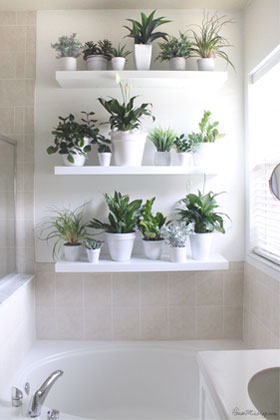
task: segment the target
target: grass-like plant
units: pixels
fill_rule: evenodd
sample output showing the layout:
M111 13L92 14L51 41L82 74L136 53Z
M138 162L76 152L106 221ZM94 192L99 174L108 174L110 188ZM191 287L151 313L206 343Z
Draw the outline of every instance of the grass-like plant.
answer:
M149 134L149 138L152 142L156 148L158 152L169 152L172 148L177 135L171 128L164 129L161 127L157 127L150 133Z
M97 137L97 141L98 153L111 153L111 149L110 144L111 146L111 140L108 138L100 134Z
M151 199L146 201L146 203L142 206L140 218L138 222L138 228L141 232L145 240L159 240L163 239L161 234L161 230L165 223L166 219L162 213L158 212L154 215L152 212L152 207L156 198L154 197Z
M174 220L169 222L164 226L163 227L161 231L161 234L167 244L172 247L179 248L185 247L186 245L187 240L189 236L193 231L193 226L190 224L186 225L186 223L176 220Z
M188 35L181 32L179 32L179 37L177 38L174 36L169 36L165 42L159 43L160 51L159 55L157 57L158 60L163 61L168 61L173 58L180 57L187 58L191 56L192 47L192 43L189 38Z
M156 28L157 28L161 25L171 22L170 20L167 20L163 17L154 18L156 11L155 9L149 16L145 15L145 13L141 12L141 22L133 19L125 19L132 23L132 27L124 26L129 32L129 35L126 36L134 39L135 44L149 44L155 40L160 38L167 39L167 33L163 32L155 32Z
M190 153L194 151L195 149L195 145L190 137L191 136L187 136L184 134L180 134L182 135L178 136L175 138L173 146L177 153Z
M106 193L104 195L109 211L108 219L108 223L105 223L95 218L94 218L89 222L88 227L104 231L110 233L130 233L135 231L138 221L140 215L140 211L142 203L142 200L137 199L137 200L130 201L130 197L127 195L123 195L119 192L115 191L114 195L112 196Z
M114 48L112 48L112 57L121 57L126 58L130 53L131 55L131 51L125 50L126 49L126 45L121 46L119 43L118 46Z
M112 42L107 39L103 39L105 40L100 40L96 43L92 42L94 41L89 41L84 44L83 55L84 60L86 60L89 56L96 55L100 55L104 56L108 59L111 59L112 55Z
M196 145L200 143L213 143L218 139L222 138L226 135L219 133L217 127L220 123L216 121L212 123L210 122L211 118L211 114L212 115L210 111L204 111L203 117L199 123L199 127L200 131L199 133L194 133L189 134L188 139L189 137L189 141L193 143L193 145Z
M93 239L89 239L84 242L83 243L84 247L89 250L93 250L100 249L102 246L104 242L105 241L101 241Z
M83 48L83 44L79 41L76 38L77 33L73 33L69 36L63 36L59 37L57 42L53 44L51 44L51 47L57 51L57 55L56 58L71 57L75 57L73 58L79 57Z

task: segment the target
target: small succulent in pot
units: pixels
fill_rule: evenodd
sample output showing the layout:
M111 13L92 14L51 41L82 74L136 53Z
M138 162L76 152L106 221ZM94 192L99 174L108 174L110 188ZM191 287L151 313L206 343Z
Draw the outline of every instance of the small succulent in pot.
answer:
M112 60L111 58L112 68L113 70L120 71L124 70L125 65L126 61L126 57L131 53L130 51L126 50L126 45L121 46L119 43L118 46L116 48L112 48Z
M193 227L191 223L187 225L183 222L178 220L169 221L162 229L162 235L166 243L170 248L170 258L172 262L179 262L183 263L186 262L187 255L186 248L186 243L189 236L193 231Z
M102 40L104 41L100 40L96 43L89 41L85 43L83 51L83 59L87 62L88 70L106 70L108 63L112 56L112 42L107 39Z
M100 252L104 242L102 241L97 240L93 239L87 239L83 244L86 249L87 254L89 262L92 263L97 263L99 260Z
M164 61L169 61L170 70L185 70L185 60L191 56L192 47L192 43L189 38L187 34L179 32L179 37L177 38L174 36L169 36L165 42L159 43L160 50L161 50L156 60Z
M59 37L57 42L50 45L58 52L56 58L59 59L62 64L61 70L76 70L77 68L76 58L79 57L83 48L83 44L78 40L76 38L77 33L73 33L69 36L63 36Z
M155 159L154 161L155 165L171 165L171 154L170 152L172 148L177 135L171 128L164 129L160 126L155 128L152 132L149 133L149 138L152 142L156 148Z

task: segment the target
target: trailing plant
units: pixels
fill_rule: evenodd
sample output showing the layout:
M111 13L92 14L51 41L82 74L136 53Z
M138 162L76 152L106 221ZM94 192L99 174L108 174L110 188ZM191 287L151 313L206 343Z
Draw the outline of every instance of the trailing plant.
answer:
M174 141L174 145L173 146L177 153L190 153L194 151L196 142L195 143L193 142L191 137L184 134L180 134L182 135L176 137Z
M73 58L79 57L83 48L83 44L79 41L76 38L77 33L73 33L69 36L62 36L58 38L58 42L51 44L51 47L57 51L57 55L56 58L71 57L75 57Z
M183 221L174 220L169 222L162 228L161 233L165 241L169 246L177 248L181 248L186 246L186 242L189 236L193 231L193 226L190 224L186 225Z
M89 250L93 250L100 249L102 246L104 242L105 241L101 241L93 239L89 239L84 242L83 243L84 247Z
M216 141L216 140L225 136L225 134L221 134L216 127L220 124L217 121L212 123L210 122L211 118L211 112L209 111L204 111L203 117L199 123L199 127L200 131L199 133L191 133L188 137L190 142L192 142L195 146L199 143L212 143Z
M174 36L169 36L165 42L159 43L160 51L159 55L157 56L157 60L164 61L168 61L173 58L180 57L187 58L191 56L192 47L192 43L189 38L188 35L181 32L179 32L179 37L177 38Z
M102 40L104 41L100 40L96 43L92 42L94 41L89 41L84 44L83 55L84 60L86 60L89 56L96 55L100 55L104 56L108 59L111 59L112 55L112 42L107 39Z
M132 27L124 26L130 33L126 36L134 39L135 44L149 44L155 40L160 38L167 39L167 33L163 32L155 32L155 29L164 24L171 22L170 20L167 20L163 17L154 18L156 11L155 9L151 14L147 16L142 11L141 16L141 23L133 19L125 19L132 23Z
M176 209L181 217L181 220L187 224L192 223L194 226L194 233L205 233L212 232L215 230L222 233L225 233L223 216L227 217L229 220L229 216L223 213L217 212L216 210L219 206L216 201L216 197L219 195L212 192L203 195L199 190L197 194L189 194L184 198L179 201L184 204L185 208L181 209Z
M201 25L196 25L200 31L198 33L193 30L191 31L193 35L194 40L192 50L192 57L208 58L212 58L219 57L223 59L234 68L234 66L230 60L228 54L223 50L226 48L231 47L231 46L225 37L223 37L220 33L224 26L230 23L235 23L234 19L227 19L226 16L219 16L215 14L211 17L209 14L204 12L204 16Z
M110 149L111 141L111 140L100 134L99 134L97 138L98 153L111 153L111 147Z
M146 203L142 206L140 218L138 222L138 227L142 234L145 240L159 240L163 239L161 234L161 230L165 223L166 219L161 212L157 212L154 216L152 212L152 207L156 198L154 197L151 199L146 201Z
M164 129L161 127L157 127L150 133L149 134L149 138L152 142L156 148L158 152L169 152L172 148L177 135L171 128Z
M131 55L131 51L125 50L126 46L126 45L121 46L119 43L118 46L116 48L112 48L112 57L121 57L126 58L130 53Z
M115 191L114 195L112 196L106 193L104 195L109 211L108 219L108 223L105 223L95 218L90 221L88 225L91 228L102 230L106 232L113 233L130 233L135 231L138 221L140 215L140 211L142 203L142 200L137 199L130 202L130 197L127 195L123 195L119 192Z

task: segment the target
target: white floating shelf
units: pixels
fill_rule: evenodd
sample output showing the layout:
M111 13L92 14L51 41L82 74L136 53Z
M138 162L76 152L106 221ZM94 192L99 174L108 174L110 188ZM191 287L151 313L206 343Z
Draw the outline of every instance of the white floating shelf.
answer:
M129 71L131 70L116 72L118 71L56 71L56 80L61 87L70 89L75 88L120 88L115 80L117 72L123 81L128 81L135 88L183 88L187 87L204 88L215 88L221 86L227 79L227 72L206 71Z
M173 166L143 166L133 167L111 166L107 167L101 166L84 166L80 167L62 166L55 166L55 175L202 175L206 173L199 168L195 167ZM212 173L207 172L206 175L215 175L214 171L210 172Z
M85 273L92 272L144 272L191 271L227 270L229 266L228 260L219 255L215 255L210 257L208 261L203 261L188 259L186 263L178 263L170 262L167 258L162 260L149 260L144 258L136 257L127 262L117 262L110 260L101 259L98 264L94 264L84 261L72 262L62 261L56 263L55 268L56 272L80 273L85 272Z

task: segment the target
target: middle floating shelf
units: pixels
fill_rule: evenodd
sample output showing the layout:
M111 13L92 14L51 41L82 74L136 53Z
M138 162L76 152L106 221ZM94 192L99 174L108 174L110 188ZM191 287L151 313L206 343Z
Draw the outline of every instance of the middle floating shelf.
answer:
M202 174L211 175L216 175L215 171L203 171L202 169L195 167L171 166L143 166L133 167L111 166L107 167L103 166L84 166L80 167L62 166L55 166L55 175L204 175Z

